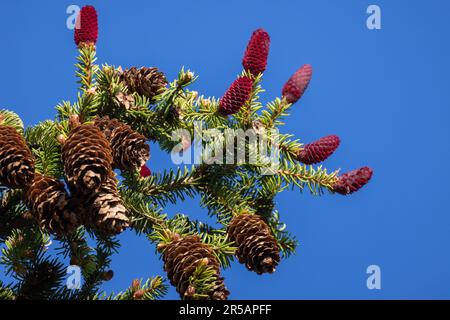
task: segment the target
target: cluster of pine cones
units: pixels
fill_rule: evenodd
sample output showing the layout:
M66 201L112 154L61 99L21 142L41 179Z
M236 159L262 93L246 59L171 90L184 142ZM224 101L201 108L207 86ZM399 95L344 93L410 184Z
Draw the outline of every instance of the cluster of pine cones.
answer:
M10 188L24 188L25 200L32 214L41 227L50 232L60 235L70 234L81 224L109 235L121 233L129 224L127 212L117 188L118 181L113 170L117 168L121 170L134 170L143 166L150 156L150 151L145 137L119 121L106 117L94 119L93 123L80 124L77 116L72 116L71 121L71 131L67 138L60 137L62 161L67 185L70 193L66 189L65 184L56 178L35 172L34 158L24 139L14 127L4 125L0 125L0 183Z
M264 29L257 29L252 35L249 41L242 60L242 66L249 76L240 76L234 81L224 94L220 100L217 112L220 115L226 117L238 113L241 109L250 99L253 88L253 79L266 70L270 44L270 36ZM302 149L298 150L295 156L296 160L306 165L316 164L324 161L336 151L340 144L340 138L335 135L329 135L311 143L305 145ZM309 64L305 64L298 69L288 80L283 86L281 91L283 103L292 104L298 102L305 92L308 87L312 77L312 66ZM341 175L332 188L334 192L345 195L350 194L358 190L362 187L372 178L373 171L370 167L363 167Z
M87 123L80 123L80 119L74 115L69 120L70 134L58 137L61 147L61 157L66 183L54 177L43 175L35 170L35 159L22 135L13 127L0 124L0 184L10 188L24 190L24 199L32 215L41 227L50 232L60 235L68 235L82 224L107 235L118 234L129 226L129 216L118 190L118 181L113 170L129 171L143 168L151 153L145 137L120 121L106 117L98 117ZM215 281L205 299L227 299L229 293L220 274L220 264L211 247L202 242L198 236L181 236L174 234L171 242L157 247L163 256L164 266L170 281L184 299L193 298L198 293L190 281L193 274L200 265L213 271ZM280 249L269 225L260 215L244 211L232 218L227 228L228 239L237 246L236 255L240 263L258 274L274 272L280 260ZM270 36L262 28L253 33L246 49L242 62L246 75L238 77L227 90L220 100L217 113L224 117L238 113L251 96L255 78L265 71L270 47ZM160 94L167 83L166 78L155 68L133 68L118 71L119 78L129 91L147 97L150 101ZM340 138L332 134L304 146L296 155L296 160L305 164L314 164L324 161L339 147ZM75 30L75 42L77 46L95 46L98 35L97 13L92 6L85 6L78 17L80 27ZM282 88L283 103L293 104L301 98L308 86L312 75L311 65L304 65L295 72ZM339 176L331 190L341 194L349 194L358 190L370 180L373 172L370 168L364 167ZM132 102L129 97L119 97L125 105Z

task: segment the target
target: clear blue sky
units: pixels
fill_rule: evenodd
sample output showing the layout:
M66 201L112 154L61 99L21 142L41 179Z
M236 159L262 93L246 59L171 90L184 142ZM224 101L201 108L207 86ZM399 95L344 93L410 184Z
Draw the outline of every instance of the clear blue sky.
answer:
M266 90L261 99L268 101L279 95L284 82L301 64L310 63L314 69L313 79L306 94L295 107L283 131L293 133L305 143L331 133L342 138L341 148L325 163L328 168L347 170L367 164L375 169L374 179L360 192L348 197L326 195L315 197L295 191L285 191L277 197L277 204L283 219L300 242L297 254L282 262L275 274L258 276L237 263L223 273L232 298L340 299L355 298L450 298L450 213L448 207L449 171L446 167L449 162L450 72L450 2L442 0L394 1L331 1L319 0L271 1L90 1L2 1L0 18L2 75L0 79L0 108L6 107L19 113L27 125L53 117L55 105L62 99L76 99L74 67L76 51L72 31L66 28L66 7L71 4L92 4L98 9L100 29L98 48L99 61L122 66L158 66L172 80L183 65L201 75L194 88L205 95L220 96L241 70L241 59L247 40L254 29L264 27L272 37L269 61L263 84ZM113 258L114 279L105 285L106 291L125 289L133 278L162 274L162 263L147 240L128 232L120 236L123 243L120 254ZM366 29L366 8L371 4L380 5L382 12L382 30ZM372 264L380 265L382 274L382 290L366 289L366 267ZM180 211L209 221L194 200L167 209L170 215ZM155 171L170 167L170 157L154 147L149 165ZM172 287L168 298L178 298Z

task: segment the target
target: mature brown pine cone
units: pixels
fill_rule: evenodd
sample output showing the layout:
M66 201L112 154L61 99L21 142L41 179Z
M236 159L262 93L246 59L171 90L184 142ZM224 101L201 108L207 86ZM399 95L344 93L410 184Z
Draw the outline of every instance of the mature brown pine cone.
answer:
M106 180L112 171L112 164L113 160L111 147L104 135L96 126L88 124L83 124L73 129L62 147L62 158L66 177L70 188L72 192L84 194L88 194L98 189Z
M76 195L76 200L83 205L84 209L83 213L83 223L87 226L100 231L101 232L108 235L113 235L123 232L129 225L129 220L127 216L127 211L117 188L118 181L115 177L113 172L111 172L106 181L101 185L99 189L91 194L81 195Z
M28 186L33 180L35 169L35 160L23 137L22 137L13 126L0 125L0 185L4 185L10 188L22 188Z
M189 279L199 265L203 264L214 269L216 278L214 288L211 292L208 293L208 298L214 300L227 300L229 293L224 284L224 279L220 277L220 265L211 248L207 245L203 243L197 235L193 235L175 240L166 246L163 253L164 268L172 285L176 287L177 291L182 299L190 299L196 290L189 282Z
M60 235L66 235L71 233L79 226L79 220L76 213L70 203L70 199L62 182L52 177L36 174L34 179L27 191L25 196L26 202L35 218L42 227L48 231Z
M150 99L162 92L167 84L167 81L164 74L154 67L150 68L144 67L139 68L133 67L122 72L120 76L121 81L126 85L130 92L134 93L135 92Z
M129 126L120 122L115 119L111 119L107 116L95 119L94 124L104 133L106 138L109 140L113 153L113 157L114 161L113 166L122 170L130 170L139 168L143 166L150 156L150 150L145 137L139 133L135 131Z
M240 263L244 263L249 270L254 271L258 274L274 272L280 260L279 249L277 242L266 222L255 214L241 214L233 218L230 223L227 231L229 239L234 242L238 246L236 254Z

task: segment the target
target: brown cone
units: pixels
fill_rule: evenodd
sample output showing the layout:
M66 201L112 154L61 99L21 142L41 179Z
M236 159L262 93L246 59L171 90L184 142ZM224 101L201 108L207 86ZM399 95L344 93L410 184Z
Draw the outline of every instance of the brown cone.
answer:
M95 125L83 124L73 129L62 148L62 158L66 177L71 191L80 194L88 194L98 189L106 180L112 171L112 151L108 141L100 130Z
M191 292L196 292L195 288L189 283L189 279L199 265L204 264L214 269L216 274L216 279L213 291L208 294L208 298L214 300L227 300L229 292L225 287L224 280L220 275L220 265L212 250L208 245L204 244L198 236L193 235L175 240L166 246L163 254L164 268L172 285L176 287L177 291L182 299L187 299L192 298Z
M125 84L132 93L136 92L141 95L153 100L153 97L161 93L167 84L167 80L162 72L159 72L157 68L151 68L143 67L138 69L135 67L125 70L120 76L121 81Z
M48 231L60 235L66 235L72 233L80 223L75 212L70 204L69 197L62 182L52 177L36 174L34 179L27 191L25 196L27 205L28 205L33 215L41 226Z
M35 169L35 160L23 137L22 137L13 126L0 125L0 185L4 185L10 188L23 188L29 185L33 180Z
M244 263L249 270L254 271L258 274L274 272L280 260L279 249L277 242L266 222L257 215L253 214L241 214L232 219L228 228L228 238L238 246L236 254L240 263Z
M98 190L90 195L78 195L77 198L81 200L79 201L83 206L84 211L83 220L84 224L101 232L108 235L113 235L123 232L129 225L129 220L127 216L127 211L117 188L117 184L118 182L113 173L111 173L107 180L104 182Z
M133 170L142 167L149 158L150 156L150 150L145 137L139 133L135 131L129 126L120 122L115 119L111 119L107 116L95 119L94 123L105 135L105 136L110 142L113 153L113 157L114 161L113 166L122 170Z

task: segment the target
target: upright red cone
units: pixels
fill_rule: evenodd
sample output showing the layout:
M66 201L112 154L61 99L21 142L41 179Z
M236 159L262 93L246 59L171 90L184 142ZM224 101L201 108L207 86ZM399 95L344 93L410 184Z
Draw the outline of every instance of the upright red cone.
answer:
M251 79L247 77L240 77L233 82L233 83L225 93L223 97L220 100L218 111L222 116L226 116L237 113L240 109L250 97L252 91L253 83Z
M83 7L80 11L77 17L75 29L74 39L77 46L83 43L86 44L90 43L96 44L98 36L98 22L97 13L94 7L89 5Z
M357 191L369 182L373 174L373 170L368 167L362 167L362 168L354 170L344 174L339 177L337 182L333 185L333 191L343 195L347 195Z
M312 164L318 163L323 161L333 154L338 147L340 143L340 138L335 135L328 135L330 136L323 137L313 143L307 144L304 147L297 155L297 160L307 165Z
M270 39L269 35L264 29L258 29L254 31L248 43L242 62L244 69L251 72L255 77L260 73L264 72L266 68L270 45Z
M307 88L312 76L312 68L310 64L305 64L294 73L284 86L282 90L282 96L286 98L287 102L292 103L292 104L296 102L300 99Z

